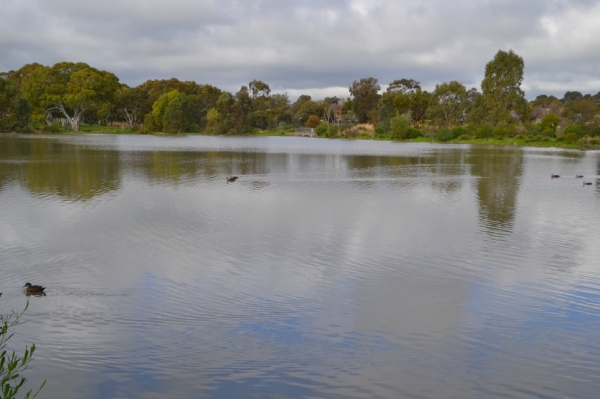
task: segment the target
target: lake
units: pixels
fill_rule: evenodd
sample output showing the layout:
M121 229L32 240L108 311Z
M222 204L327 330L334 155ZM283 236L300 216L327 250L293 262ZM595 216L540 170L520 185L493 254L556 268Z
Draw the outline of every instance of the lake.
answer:
M600 186L583 186L583 181L594 182L600 173L600 153L549 149L267 137L61 135L47 136L0 134L0 312L21 311L29 298L29 307L8 346L22 354L25 346L35 343L38 349L27 375L30 389L48 380L38 398L595 398L600 390ZM22 287L27 282L47 286L45 297L26 297ZM231 184L225 180L230 174L240 178Z

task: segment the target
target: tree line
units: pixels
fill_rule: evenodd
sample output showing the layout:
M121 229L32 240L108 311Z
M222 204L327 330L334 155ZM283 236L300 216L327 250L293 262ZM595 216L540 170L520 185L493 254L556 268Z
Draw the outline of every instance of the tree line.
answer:
M276 129L291 130L300 126L315 128L318 134L331 136L359 134L367 125L372 127L376 135L399 139L413 138L429 134L443 141L460 136L481 138L514 136L520 133L554 138L558 132L572 133L577 137L600 134L600 92L594 96L569 90L562 99L541 94L533 101L527 101L521 88L524 72L524 59L512 51L499 51L485 67L485 74L480 90L466 87L457 81L439 83L432 92L423 90L419 81L404 78L391 81L383 92L377 79L372 77L356 80L350 85L348 98L328 97L318 101L302 94L293 104L286 94L272 94L268 84L256 79L233 94L210 85L175 79L149 80L134 88L122 83L113 73L96 69L84 63L61 62L49 67L34 62L14 71L0 73L0 131L27 131L43 123L50 129L61 125L78 132L82 124L102 124L121 123L141 132L229 134L242 135Z

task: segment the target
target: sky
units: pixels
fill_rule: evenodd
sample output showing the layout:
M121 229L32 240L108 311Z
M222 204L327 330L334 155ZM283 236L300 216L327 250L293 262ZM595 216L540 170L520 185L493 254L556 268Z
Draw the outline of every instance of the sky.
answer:
M0 0L0 71L14 70L34 61L48 66L63 61L84 62L96 68L113 72L126 84L135 86L149 79L176 78L211 85L233 92L255 79L268 83L273 92L288 94L293 99L304 93L318 100L328 95L349 96L348 88L355 79L376 77L383 88L396 79L416 79L426 90L433 90L436 84L456 80L467 86L480 88L486 65L499 50L513 50L525 60L524 90L529 100L540 94L552 94L560 98L568 91L596 94L600 86L600 0L340 0L317 1L313 0L127 0Z

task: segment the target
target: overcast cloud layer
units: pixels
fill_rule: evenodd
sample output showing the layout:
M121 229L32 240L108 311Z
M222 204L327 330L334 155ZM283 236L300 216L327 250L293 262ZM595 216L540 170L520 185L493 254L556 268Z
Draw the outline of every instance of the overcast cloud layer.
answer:
M400 78L415 78L431 91L437 83L453 80L479 88L485 65L499 49L512 49L524 58L526 66L524 88L529 99L541 93L562 96L567 89L596 94L600 89L600 0L428 0L327 0L256 0L252 1L212 0L102 0L0 0L0 71L15 69L34 61L48 66L61 61L83 61L97 68L112 71L125 83L134 86L148 79L175 77L210 84L232 92L253 79L264 80L275 92L287 92L293 99L304 92L318 98L333 94L346 96L353 80L373 76L383 85Z

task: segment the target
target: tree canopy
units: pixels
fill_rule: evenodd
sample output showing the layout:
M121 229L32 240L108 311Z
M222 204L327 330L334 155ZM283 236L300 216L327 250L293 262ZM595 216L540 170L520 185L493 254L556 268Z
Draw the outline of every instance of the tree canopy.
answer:
M502 123L507 123L514 119L514 115L518 115L519 119L523 117L526 109L527 103L524 97L525 93L521 89L524 73L524 63L523 58L517 55L511 50L507 52L500 50L491 61L486 64L485 71L485 76L481 84L482 92L481 105L488 121L493 124Z
M212 134L245 134L278 128L288 132L290 125L315 127L322 125L327 134L354 134L359 131L368 131L367 127L356 127L357 123L371 123L377 134L392 137L416 137L417 127L433 137L436 128L457 129L481 137L499 137L525 130L536 133L562 131L569 125L578 124L586 133L600 131L600 92L594 95L572 90L566 92L562 98L543 94L528 103L521 87L524 75L524 60L514 52L500 50L485 66L485 74L480 90L467 87L455 80L436 84L432 93L425 90L419 81L411 78L393 79L382 93L378 79L371 77L356 80L348 86L350 97L327 97L321 100L302 94L292 103L286 93L273 93L268 83L256 78L233 94L208 84L172 79L150 79L135 87L123 85L113 73L100 70L83 63L61 62L52 66L30 63L17 70L0 73L0 131L27 131L32 120L35 124L45 123L55 130L57 121L77 131L82 123L95 124L119 123L134 130L176 133L201 132Z

